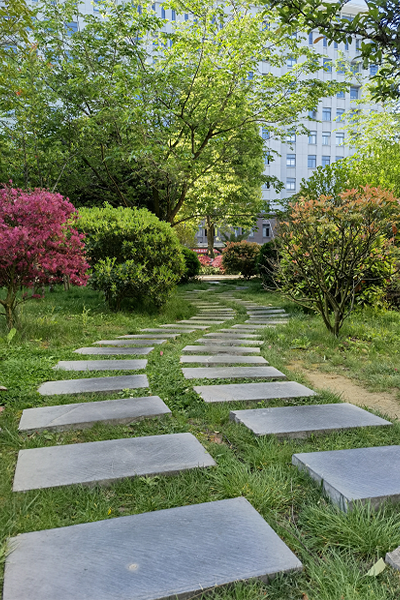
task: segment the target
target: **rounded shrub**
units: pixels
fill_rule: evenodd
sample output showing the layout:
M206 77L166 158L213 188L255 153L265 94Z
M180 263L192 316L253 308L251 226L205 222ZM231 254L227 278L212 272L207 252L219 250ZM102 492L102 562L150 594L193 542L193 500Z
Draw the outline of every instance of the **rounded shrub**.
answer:
M275 278L279 262L279 238L265 243L261 246L257 261L257 270L261 278L264 289L272 289L278 287Z
M201 268L201 264L196 253L182 245L181 249L185 263L185 269L181 279L181 283L185 283L194 278L199 274Z
M226 274L241 274L246 280L257 274L257 261L260 250L260 245L256 243L244 241L239 242L228 242L223 251L223 267Z
M164 304L184 272L184 262L179 241L169 224L161 221L146 209L125 208L121 207L114 208L106 203L103 207L83 208L79 211L80 218L79 229L86 234L86 249L93 272L91 282L94 288L103 291L107 302L112 309L120 309L122 300L127 299L135 301L149 301L159 308Z

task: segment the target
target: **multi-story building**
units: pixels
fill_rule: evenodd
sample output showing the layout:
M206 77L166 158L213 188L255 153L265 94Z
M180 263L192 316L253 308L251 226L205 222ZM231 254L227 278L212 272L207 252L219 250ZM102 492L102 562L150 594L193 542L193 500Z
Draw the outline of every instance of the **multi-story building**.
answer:
M279 194L266 183L262 190L263 199L268 201L272 211L277 208L282 200L291 196L299 190L301 180L309 178L316 167L328 165L352 154L352 149L346 143L346 137L343 125L343 115L353 109L362 98L362 84L375 74L377 68L372 65L366 70L362 70L362 64L358 59L360 40L355 38L352 43L328 44L327 39L321 36L317 30L307 35L298 33L298 41L313 48L322 56L319 78L325 81L343 81L348 78L348 68L341 65L342 60L351 65L353 73L350 90L321 100L316 111L303 116L303 123L309 131L309 135L297 135L289 131L286 140L270 139L268 130L264 129L260 132L273 158L265 157L265 174L277 177L285 186ZM264 218L260 215L253 230L247 239L262 244L274 237L275 218ZM342 18L351 19L366 7L363 0L353 0L343 8ZM85 14L99 14L98 0L79 0L80 11ZM153 8L161 18L173 21L179 18L175 11L165 9L161 2L154 2ZM198 246L207 247L207 230L204 225L200 223L197 235ZM293 68L295 64L294 59L289 59L286 65L280 69L280 75ZM261 62L258 69L262 73L266 73L269 67L267 63ZM71 33L78 29L79 23L68 23ZM216 247L224 245L217 232L215 243ZM241 228L235 228L238 233L242 233Z

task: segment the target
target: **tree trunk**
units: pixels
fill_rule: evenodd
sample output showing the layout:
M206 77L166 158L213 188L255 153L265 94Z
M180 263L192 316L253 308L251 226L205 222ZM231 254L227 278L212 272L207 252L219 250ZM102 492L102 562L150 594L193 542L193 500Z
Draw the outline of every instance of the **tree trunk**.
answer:
M215 257L214 250L214 238L215 228L211 218L208 214L206 217L207 229L207 237L208 249L207 253L210 258L214 258Z

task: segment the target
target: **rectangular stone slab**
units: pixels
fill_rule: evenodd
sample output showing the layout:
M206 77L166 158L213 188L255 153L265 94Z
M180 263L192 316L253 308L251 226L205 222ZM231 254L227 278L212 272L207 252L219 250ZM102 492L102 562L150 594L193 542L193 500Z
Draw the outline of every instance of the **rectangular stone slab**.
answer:
M178 330L183 329L187 332L195 330L204 330L209 328L209 325L205 326L204 325L194 324L193 322L189 321L181 321L178 323L172 324L160 325L161 328L174 329ZM190 328L189 326L188 324L190 324Z
M155 347L115 347L88 347L86 348L79 348L73 352L84 355L146 355L150 353Z
M144 347L150 343L153 345L158 345L167 342L167 339L163 339L157 338L159 339L152 339L151 341L143 340L128 339L110 340L103 340L97 341L93 343L94 345L105 346L113 346L118 347L129 346L133 346Z
M278 315L279 314L286 314L286 313L285 309L274 309L266 307L256 306L258 307L254 306L251 307L247 306L249 312L263 313L270 314Z
M92 402L25 409L22 414L19 426L19 431L28 432L44 430L51 430L62 431L70 429L77 429L88 428L99 422L110 424L120 424L129 423L146 418L172 414L170 410L158 396L147 396L149 397L129 398Z
M141 360L100 360L78 361L59 361L57 365L52 368L56 370L79 371L99 371L122 370L136 370L145 369L147 364L147 359Z
M241 423L253 432L256 436L269 435L273 434L281 437L292 438L304 438L316 433L325 433L357 427L376 426L387 426L392 424L354 405L344 403L342 404L334 404L265 408L233 411L229 414L231 420Z
M247 323L243 324L237 324L232 326L232 329L237 329L247 331L256 331L265 327L271 326L269 325L264 325L254 324L254 323L251 325Z
M203 591L240 581L258 579L266 581L275 575L302 570L302 564L268 524L246 499L242 497L173 508L106 520L22 534L10 540L11 554L7 557L3 600L148 600L183 599L202 595Z
M216 325L221 324L225 321L220 320L211 322L207 320L208 321L192 320L183 320L179 322L182 323L186 323L191 325L196 326L198 325L203 327L208 328L212 325Z
M246 339L233 337L231 338L217 338L211 339L203 337L196 340L196 343L209 344L214 341L220 345L228 345L226 346L233 345L231 346L245 344L257 346L262 346L264 343L264 341L245 338Z
M245 321L245 323L254 324L260 324L271 325L286 324L289 322L286 320L267 320L252 319Z
M125 389L133 389L149 387L147 376L143 374L137 375L107 377L78 379L68 380L52 381L44 383L38 388L38 392L42 395L74 394L92 392L112 392L121 391Z
M275 379L286 379L286 376L278 370L272 367L259 367L241 367L193 368L182 368L183 375L187 379L199 379L203 378L208 379L227 379L250 378Z
M288 399L315 396L315 392L304 386L295 382L285 382L252 383L219 385L197 386L193 388L203 399L206 403L241 401L259 401L275 399Z
M181 356L180 363L202 364L208 366L215 366L223 364L235 364L264 365L268 365L268 363L262 356L255 356L225 355L220 355L209 356L203 355L195 356L191 355L185 356Z
M150 334L141 334L129 335L119 336L118 339L140 339L138 340L149 339L151 340L156 339L160 339L160 335L154 334L148 333ZM162 330L161 330L163 339L164 338L173 339L177 338L181 334L177 333L166 333ZM159 332L160 334L160 330L156 330Z
M384 502L389 499L396 502L400 501L400 445L362 448L344 450L294 454L292 458L292 464L305 471L319 484L321 483L324 491L334 504L344 511L351 510L354 502L371 503L372 508L377 508Z
M215 466L215 462L196 438L190 433L172 434L111 440L24 450L19 452L14 480L13 491L23 491L76 484L106 484L129 477L173 474L193 468Z
M147 332L151 332L156 334L161 332L163 336L167 337L167 334L179 334L177 335L192 333L196 331L196 329L187 328L183 329L184 328L177 329L172 327L168 329L164 329L150 328L142 329L141 331Z
M255 347L229 346L206 344L208 345L188 345L183 348L182 352L198 353L198 354L206 352L211 353L216 353L239 354L260 354L260 349Z
M219 330L221 331L211 333L207 333L203 335L204 338L227 339L258 339L261 337L256 334L239 333L231 330Z

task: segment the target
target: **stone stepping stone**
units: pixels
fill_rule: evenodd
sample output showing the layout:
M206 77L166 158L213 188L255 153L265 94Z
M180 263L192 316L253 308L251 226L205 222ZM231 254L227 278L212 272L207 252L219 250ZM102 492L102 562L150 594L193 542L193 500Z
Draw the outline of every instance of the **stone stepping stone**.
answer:
M45 430L51 430L62 431L70 429L79 429L88 428L99 422L109 424L126 424L146 418L171 415L171 411L158 396L147 396L149 397L127 398L92 402L25 409L22 414L19 426L19 432L29 432Z
M199 316L197 317L191 317L190 320L196 322L212 322L216 324L221 323L229 319L233 319L235 317L227 316Z
M286 309L275 309L267 307L257 306L253 305L253 309L251 309L255 312L261 312L271 314L279 314L279 313L283 314L287 314L285 310Z
M301 570L303 565L269 525L244 497L174 508L59 528L21 534L10 540L10 552L6 562L3 600L111 600L159 600L167 598L181 599L202 595L203 591L242 581L258 579L266 581L278 574Z
M236 345L241 344L245 345L245 344L257 346L262 346L264 343L264 341L260 340L237 338L233 337L231 338L215 338L211 339L204 337L197 339L195 343L204 344L209 344L214 342L220 345Z
M281 319L288 318L291 316L287 313L278 314L259 312L253 312L247 311L247 315L251 318L270 319Z
M154 347L93 347L83 347L85 348L79 348L73 352L84 355L146 355L153 351Z
M77 484L106 484L129 477L175 474L192 468L215 466L215 462L196 438L190 433L173 434L111 440L23 450L19 452L14 480L13 491L23 491Z
M168 328L177 330L184 329L186 330L186 332L192 331L197 329L200 330L204 330L209 328L209 325L206 326L194 323L191 321L180 321L180 322L173 324L160 325L161 328L165 328L168 329Z
M393 568L399 571L400 571L400 546L391 552L386 553L385 560L385 562Z
M190 355L180 357L180 363L202 364L208 366L216 366L224 364L235 364L266 365L270 364L261 356L243 356L225 355L220 355L208 356L202 355L196 356Z
M149 387L147 376L143 374L137 375L107 377L51 381L43 384L38 388L38 392L42 395L74 394L92 392L114 392L121 391L125 389L132 389L145 388Z
M286 376L278 370L272 367L264 367L258 366L256 367L221 367L213 368L209 367L203 368L182 368L183 375L187 379L240 379L238 378L286 379Z
M270 320L266 319L268 320L249 320L245 321L245 323L254 324L266 324L267 326L270 325L286 324L289 322L286 320Z
M199 353L197 354L206 353L214 353L241 354L245 354L260 353L260 349L256 347L232 346L228 346L207 344L202 346L188 345L183 348L182 352Z
M237 329L247 331L256 331L265 327L267 327L271 325L269 324L265 325L255 324L254 323L251 325L247 323L248 324L237 324L232 326L232 329Z
M118 339L137 339L141 340L146 339L151 340L156 339L160 339L160 335L154 334L148 333L150 334L139 334L131 335L119 336ZM176 333L167 333L166 334L164 330L161 330L163 337L163 338L174 339L178 337L182 334ZM160 333L160 330L157 331Z
M178 336L182 334L188 334L192 333L196 331L196 329L186 328L188 329L179 328L181 329L172 329L174 328L168 329L146 328L147 329L143 329L140 331L148 332L156 334L160 334L161 333L164 337L168 337L169 334L177 334Z
M377 508L387 500L400 501L400 445L360 448L355 449L293 454L292 459L292 464L308 473L323 489L334 505L346 512L352 508L355 502L370 503L373 508Z
M344 403L342 404L333 404L302 406L266 408L234 411L230 412L230 419L244 425L257 436L274 434L280 437L291 438L305 438L316 433L325 433L357 427L376 426L386 426L392 424L354 405Z
M214 332L205 334L202 337L207 339L211 338L220 340L225 339L231 340L232 339L240 340L241 339L260 339L260 335L252 334L240 333L229 330L219 330L218 332Z
M222 320L213 320L211 324L209 320L205 321L203 320L193 319L192 317L192 320L184 320L179 322L182 323L189 323L193 325L197 325L208 326L204 328L209 328L211 325L215 325L222 324L226 321Z
M207 403L222 402L245 401L259 401L277 399L289 399L316 396L315 392L304 386L295 382L283 381L285 382L255 383L233 384L218 385L196 386L193 388L203 399Z
M78 361L59 361L57 365L52 368L56 370L77 371L99 371L122 370L134 370L145 369L147 365L147 360L143 359L144 360L100 360Z
M106 346L117 346L115 347L122 346L120 347L127 346L145 346L149 344L149 343L153 344L158 345L165 343L169 340L163 339L157 338L159 339L151 339L151 341L143 340L132 340L128 339L120 340L102 340L94 342L93 345Z

